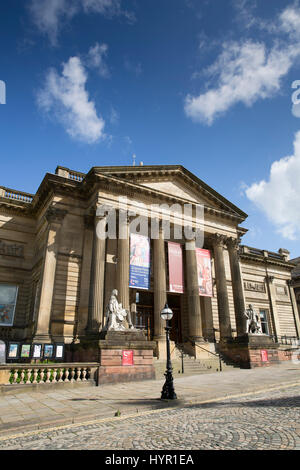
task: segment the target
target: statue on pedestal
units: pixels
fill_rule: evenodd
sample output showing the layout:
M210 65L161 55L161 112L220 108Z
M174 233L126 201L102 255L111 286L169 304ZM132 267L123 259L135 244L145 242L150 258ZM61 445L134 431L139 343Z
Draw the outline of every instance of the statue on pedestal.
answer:
M257 334L262 334L261 323L259 314L254 310L251 304L249 304L249 308L245 310L245 315L247 319L246 324L246 333Z
M118 293L117 289L114 289L111 294L111 296L105 312L106 322L105 330L110 331L123 331L129 329L124 325L126 319L128 324L130 330L134 329L131 319L130 311L124 309L121 303L118 302L117 297Z

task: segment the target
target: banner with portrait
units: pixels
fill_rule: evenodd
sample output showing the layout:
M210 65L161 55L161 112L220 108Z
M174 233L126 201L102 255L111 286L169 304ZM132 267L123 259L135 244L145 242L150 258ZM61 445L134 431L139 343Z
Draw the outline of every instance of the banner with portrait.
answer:
M196 247L197 267L198 274L199 294L201 296L205 296L212 297L213 293L212 288L212 284L211 261L211 255L209 250L201 249Z
M145 236L137 234L130 234L130 266L129 287L139 289L149 289L150 285L150 239Z
M183 264L182 245L178 243L168 242L168 253L169 275L169 291L176 293L183 293L184 291L183 268Z

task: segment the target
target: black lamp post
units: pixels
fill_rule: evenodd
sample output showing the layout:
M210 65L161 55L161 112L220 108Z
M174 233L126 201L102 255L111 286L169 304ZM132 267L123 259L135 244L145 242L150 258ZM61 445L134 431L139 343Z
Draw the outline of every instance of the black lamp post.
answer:
M170 342L169 333L171 329L170 322L173 316L173 311L169 308L167 303L164 308L160 314L162 319L166 321L166 328L165 326L166 334L167 361L166 371L165 375L166 380L161 393L161 399L177 399L177 397L174 388L172 372L172 369L170 353Z

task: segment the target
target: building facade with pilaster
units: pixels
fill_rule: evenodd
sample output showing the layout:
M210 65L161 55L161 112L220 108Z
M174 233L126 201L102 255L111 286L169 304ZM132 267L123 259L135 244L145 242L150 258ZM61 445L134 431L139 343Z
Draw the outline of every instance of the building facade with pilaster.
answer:
M60 343L69 344L98 337L105 324L105 309L113 289L118 289L118 300L126 310L130 310L135 328L144 329L148 339L156 341L156 356L161 357L164 346L164 325L159 313L167 302L174 312L172 323L171 340L197 356L197 343L211 347L244 335L246 326L245 309L250 303L260 315L263 332L279 342L281 337L300 338L300 323L295 294L291 284L291 272L294 266L289 260L289 253L282 249L275 253L244 246L241 239L247 230L240 226L248 216L241 210L180 165L162 166L94 167L86 174L58 166L55 174L47 173L35 195L28 194L1 186L0 191L0 339L38 343ZM211 296L199 293L199 276L196 253L197 243L183 234L181 239L175 238L174 227L182 225L182 219L175 214L172 219L170 235L165 229L163 212L153 213L153 206L188 205L191 209L190 225L194 230L200 228L195 213L197 205L203 208L201 227L203 238L201 248L210 253L211 271ZM130 230L132 218L124 200L148 223L151 217L157 225L158 235L150 240L150 264L149 285L146 290L130 286ZM177 242L182 246L183 290L180 294L171 290L167 242ZM116 238L106 238L98 235L106 230L109 214L113 208L118 215L115 225ZM99 211L105 205L107 212Z

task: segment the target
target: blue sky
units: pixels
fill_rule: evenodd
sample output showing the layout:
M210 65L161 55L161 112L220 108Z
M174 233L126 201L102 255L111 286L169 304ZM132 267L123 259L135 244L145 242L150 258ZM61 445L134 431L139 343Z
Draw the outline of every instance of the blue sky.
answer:
M242 243L275 251L282 247L289 248L292 257L299 256L300 216L300 122L297 104L292 107L292 83L300 78L300 8L297 2L278 0L158 0L12 0L0 4L1 41L0 46L0 79L6 83L6 105L0 105L1 185L34 193L46 172L52 172L60 165L84 172L97 165L132 165L132 153L145 164L182 164L250 215L244 225L249 230Z

